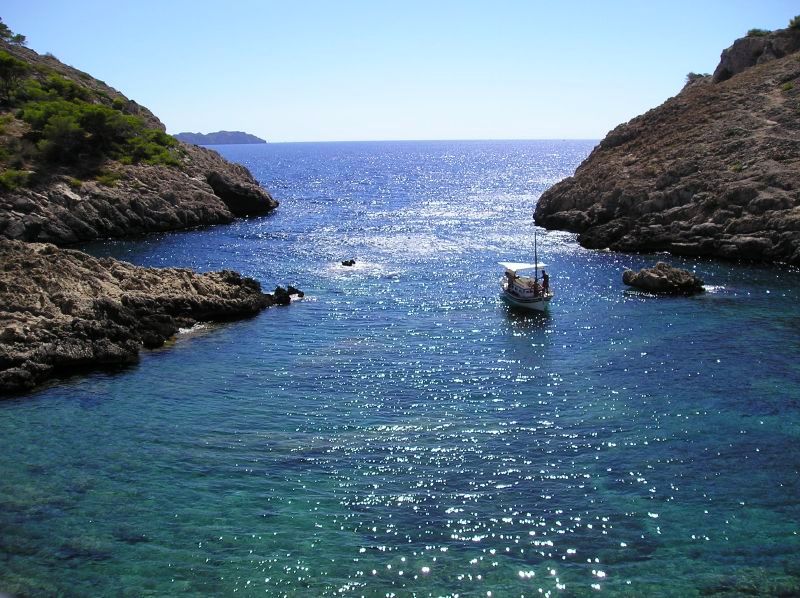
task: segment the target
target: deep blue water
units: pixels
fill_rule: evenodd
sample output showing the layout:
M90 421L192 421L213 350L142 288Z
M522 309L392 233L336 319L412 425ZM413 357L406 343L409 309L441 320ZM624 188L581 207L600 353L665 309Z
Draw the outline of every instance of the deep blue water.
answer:
M791 269L668 258L704 277L709 291L695 298L657 298L628 293L620 281L623 268L648 266L663 258L583 250L569 233L539 231L539 248L556 294L548 316L512 312L498 299L500 260L531 260L533 208L542 190L571 173L593 147L590 141L282 144L218 147L222 155L245 164L282 204L274 215L202 230L93 244L87 250L144 265L240 270L270 287L292 283L307 291L306 299L244 321L190 331L164 349L144 353L138 366L75 378L0 405L0 591L23 596L334 596L460 596L777 594L800 591L800 272ZM354 269L339 265L348 257L358 260Z

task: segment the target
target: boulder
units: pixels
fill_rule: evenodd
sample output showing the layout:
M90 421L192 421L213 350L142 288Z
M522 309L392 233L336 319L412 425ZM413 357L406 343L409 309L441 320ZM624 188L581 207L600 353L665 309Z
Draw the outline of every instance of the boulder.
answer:
M274 209L277 205L270 195L256 184L234 180L217 171L212 171L207 176L207 181L216 196L220 198L235 216L242 217L264 214Z
M277 286L271 296L275 304L282 305L289 305L291 302L291 296L301 297L300 298L304 297L304 293L290 284L287 289L280 286Z
M691 295L703 292L703 280L688 271L671 266L663 262L659 262L652 268L641 269L638 273L628 269L623 272L623 283L651 293L675 295Z
M741 72L753 66L788 55L800 49L800 29L789 28L758 36L748 36L737 40L728 48L722 51L720 61L711 80L716 83L724 81Z

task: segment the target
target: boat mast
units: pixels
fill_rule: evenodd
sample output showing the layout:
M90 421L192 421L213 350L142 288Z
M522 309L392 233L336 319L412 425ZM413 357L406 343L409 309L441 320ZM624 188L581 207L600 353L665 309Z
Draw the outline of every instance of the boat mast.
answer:
M538 280L538 262L537 239L537 232L535 227L534 230L534 254L535 276L535 280Z

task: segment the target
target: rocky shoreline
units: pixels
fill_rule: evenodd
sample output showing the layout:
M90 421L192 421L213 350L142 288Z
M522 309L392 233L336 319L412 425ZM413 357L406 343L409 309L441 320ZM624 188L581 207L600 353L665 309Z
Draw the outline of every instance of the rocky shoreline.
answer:
M181 167L108 163L105 168L106 183L92 179L80 180L67 173L52 173L46 182L32 187L0 192L0 238L65 245L105 238L184 229L198 226L228 223L236 218L267 214L278 207L278 202L260 186L245 167L228 162L213 150L183 144Z
M27 391L48 379L74 371L135 362L141 348L156 348L177 333L179 328L187 328L199 322L232 320L253 316L271 305L288 302L288 292L282 288L274 294L263 294L259 282L230 271L199 274L186 269L169 268L165 269L144 268L109 258L98 259L79 251L60 249L53 245L0 240L0 393Z
M264 294L258 282L231 271L200 274L184 269L150 269L108 258L98 259L81 252L57 247L87 241L231 222L235 218L268 214L279 205L244 166L228 162L214 151L173 140L155 115L102 82L55 59L6 40L0 40L0 52L5 63L17 69L18 78L5 78L5 96L0 99L0 240L0 394L26 392L49 379L84 370L135 362L141 348L157 348L180 330L200 322L247 318L270 306L288 304L295 289L276 289L275 294Z
M612 130L577 169L574 175L554 185L541 196L535 211L535 220L540 226L577 232L581 246L631 252L669 251L673 254L800 264L800 131L797 114L800 96L800 28L740 39L725 51L713 77L690 74L683 90L664 104Z

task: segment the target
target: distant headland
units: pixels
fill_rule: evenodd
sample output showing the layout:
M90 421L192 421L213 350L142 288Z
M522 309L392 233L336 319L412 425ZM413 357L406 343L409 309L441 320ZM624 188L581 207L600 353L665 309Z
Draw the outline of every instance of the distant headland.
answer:
M237 144L263 144L267 143L265 140L251 134L239 131L219 131L205 134L201 133L181 132L173 136L180 141L197 145L214 145Z

